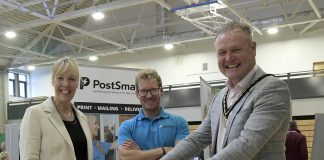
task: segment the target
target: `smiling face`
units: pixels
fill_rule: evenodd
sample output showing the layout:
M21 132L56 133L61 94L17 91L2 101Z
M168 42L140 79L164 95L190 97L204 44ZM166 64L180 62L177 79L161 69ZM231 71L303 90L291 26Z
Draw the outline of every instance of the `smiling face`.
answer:
M136 94L138 99L139 99L144 111L148 117L152 113L152 114L156 114L159 113L160 109L160 99L162 95L162 89L159 89L157 94L156 95L152 95L149 91L146 96L140 96L137 90ZM153 79L142 79L138 81L138 90L150 90L154 88L160 88L157 81ZM148 113L149 115L147 115Z
M75 61L71 58L62 58L55 62L52 67L52 84L54 88L55 93L54 100L56 105L69 106L71 101L73 98L75 94L79 81L79 72L78 67Z
M136 95L138 99L139 99L143 109L145 116L152 117L159 115L160 111L160 99L163 94L162 83L161 77L160 76L155 69L144 69L138 73L135 79L136 91Z
M97 136L98 136L98 132L100 127L99 128L99 123L97 119L94 115L88 115L87 118L88 118L88 122L91 134L93 138Z
M256 47L256 43L249 40L247 34L240 29L241 28L236 28L236 29L225 32L219 35L214 43L217 55L218 61L218 66L220 70L229 80L235 86L239 81L243 79L255 65Z
M53 85L54 87L55 93L55 97L54 98L56 102L56 103L63 104L70 104L70 103L74 96L77 88L78 86L78 81L74 73L69 69L62 73L57 73L54 77Z

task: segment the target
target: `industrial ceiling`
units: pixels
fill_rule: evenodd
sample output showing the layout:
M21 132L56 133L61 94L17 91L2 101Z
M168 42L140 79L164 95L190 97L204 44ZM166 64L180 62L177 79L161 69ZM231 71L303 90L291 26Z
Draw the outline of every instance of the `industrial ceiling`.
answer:
M266 34L265 30L272 27L287 28L292 32L302 35L311 32L324 32L324 0L318 0L204 0L63 0L0 0L0 69L16 68L28 65L34 65L50 63L63 56L72 56L78 59L85 59L92 55L99 56L107 56L124 53L129 54L135 53L145 49L160 47L165 43L173 43L179 45L185 45L186 43L200 41L215 37L215 32L220 25L228 21L237 20L243 21L251 25L255 33L261 36ZM96 21L90 15L96 11L102 11L105 15L104 19ZM11 39L4 36L5 31L16 31L16 37Z

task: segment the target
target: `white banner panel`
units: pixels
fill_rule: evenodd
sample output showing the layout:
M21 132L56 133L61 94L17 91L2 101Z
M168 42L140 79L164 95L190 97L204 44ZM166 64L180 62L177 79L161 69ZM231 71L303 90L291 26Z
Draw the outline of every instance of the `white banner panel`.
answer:
M203 120L206 116L209 109L209 106L211 105L212 97L213 99L212 91L212 87L207 83L209 82L205 81L201 76L200 79L200 94L201 110L201 120Z
M139 70L135 69L120 68L108 67L100 67L88 66L86 67L80 67L80 82L79 87L74 98L74 101L77 108L86 113L101 113L124 114L135 114L139 111L141 107L137 98L135 94L135 78Z
M200 93L201 111L201 116L202 122L207 115L213 97L212 92L212 87L207 83L209 82L205 81L201 76L200 79ZM210 158L211 149L211 145L209 145L203 150L204 152L204 159Z

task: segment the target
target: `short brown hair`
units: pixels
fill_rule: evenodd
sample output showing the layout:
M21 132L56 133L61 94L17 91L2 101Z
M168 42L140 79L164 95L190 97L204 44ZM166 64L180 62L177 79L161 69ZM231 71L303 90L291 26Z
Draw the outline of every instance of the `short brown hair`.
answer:
M135 79L136 90L138 90L138 84L140 80L154 80L158 83L158 87L162 87L162 82L161 78L157 72L156 70L152 69L145 69L141 71L137 74L137 75Z
M252 29L248 24L241 22L236 21L232 21L223 25L217 30L217 34L216 37L227 32L234 31L234 30L239 29L243 31L247 36L250 44L251 43L252 45L253 40L253 36Z

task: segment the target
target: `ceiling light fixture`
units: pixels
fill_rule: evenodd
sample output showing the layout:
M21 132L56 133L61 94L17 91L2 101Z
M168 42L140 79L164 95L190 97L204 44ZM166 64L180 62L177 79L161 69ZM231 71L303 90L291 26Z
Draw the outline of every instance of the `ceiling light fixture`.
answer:
M37 68L33 65L29 65L28 67L27 65L27 69L31 71L35 70Z
M278 28L270 28L267 30L268 34L274 34L278 33Z
M96 11L93 13L92 14L93 19L98 20L100 20L104 18L105 16L103 12Z
M11 39L16 37L16 33L13 31L7 31L5 34L6 37Z
M98 57L96 56L90 56L89 59L90 61L94 61L98 60Z
M165 44L164 47L166 50L170 50L174 48L174 45L169 43L170 44Z

